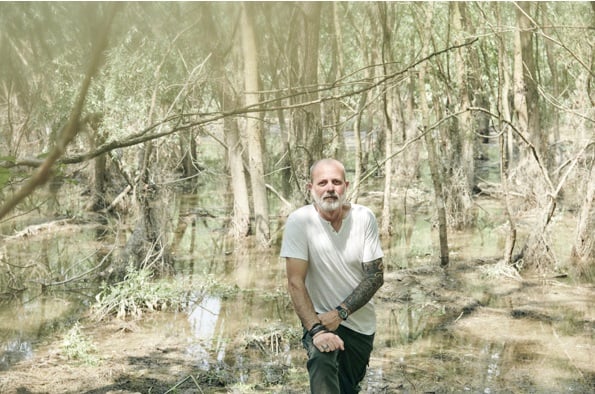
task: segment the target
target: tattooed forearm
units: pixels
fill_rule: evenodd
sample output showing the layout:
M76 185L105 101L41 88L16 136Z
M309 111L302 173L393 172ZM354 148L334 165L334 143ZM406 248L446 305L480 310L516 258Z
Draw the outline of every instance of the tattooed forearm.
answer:
M344 303L351 314L366 304L373 296L376 292L384 283L383 272L383 259L380 258L373 261L362 264L365 276L363 280L345 300Z

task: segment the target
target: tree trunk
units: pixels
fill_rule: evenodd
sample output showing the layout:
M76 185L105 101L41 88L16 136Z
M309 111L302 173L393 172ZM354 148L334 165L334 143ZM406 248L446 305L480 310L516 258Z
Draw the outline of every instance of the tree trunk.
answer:
M505 42L505 38L503 34L497 34L498 50L498 98L497 105L500 116L498 126L498 130L503 133L504 143L505 148L501 154L504 155L502 164L507 174L513 158L514 146L513 129L505 122L512 122L510 101L511 93L510 88L509 65ZM497 18L498 23L502 24L501 17L500 3L494 3L493 5Z
M242 143L238 127L238 120L234 117L225 117L223 121L224 137L227 150L227 163L230 173L230 186L232 193L233 216L231 220L229 232L231 236L238 239L248 236L250 232L250 206L248 184L242 155L245 149ZM212 60L212 67L219 82L214 88L216 98L222 111L230 111L238 107L238 100L232 86L234 78L226 75L226 68L227 49L222 38L224 34L220 33L214 14L213 4L207 3L200 5L206 7L205 18L205 31L213 33L208 40L210 44L208 49L213 53Z
M304 2L302 6L304 13L305 32L304 30L305 41L304 56L305 54L304 69L304 86L309 90L317 90L318 82L319 43L320 27L321 3L317 2ZM324 157L323 148L324 146L320 121L320 106L317 104L306 108L306 127L305 132L308 149L316 159ZM314 100L318 99L318 93L311 91L306 96L306 100Z
M199 173L199 169L197 163L197 146L193 131L189 129L189 131L181 133L179 141L182 158L181 162L182 172L184 178L193 178Z
M357 112L355 117L354 126L355 161L355 168L354 183L351 189L351 200L356 204L360 193L362 173L364 167L363 158L361 132L361 127L362 119L368 95L367 91L361 93L358 102Z
M467 47L457 49L454 53L456 66L456 81L458 88L458 92L457 112L462 112L458 117L458 134L461 141L461 154L459 158L459 163L462 173L465 178L467 187L467 192L472 189L474 178L474 146L475 134L472 127L471 113L465 110L471 106L469 87L470 83L468 76L470 72L467 67L466 56ZM463 19L465 14L466 3L462 2L451 3L453 27L454 33L456 38L454 44L458 44L462 42L467 34L465 28L467 24ZM470 196L460 196L467 201Z
M515 34L514 81L515 87L515 109L518 116L519 128L522 133L526 133L531 136L531 141L543 158L547 150L547 138L543 133L540 126L539 96L537 88L537 77L533 49L533 31L534 27L532 22L529 18L531 2L519 2L516 10L517 24L517 31Z
M474 179L474 147L475 135L473 131L471 113L465 110L471 106L469 90L468 72L465 57L466 48L460 48L455 51L456 77L456 82L458 89L456 96L456 112L461 112L458 118L451 136L456 142L453 146L451 157L452 162L450 166L452 170L448 202L453 220L452 224L456 229L461 229L471 225L473 220L471 195ZM452 23L455 36L463 38L466 34L463 29L464 2L451 3ZM457 39L455 44L460 43Z
M442 186L443 175L438 160L433 134L433 130L427 130L424 126L425 139L431 176L434 189L436 210L438 219L438 226L440 250L440 265L445 268L449 263L449 251L447 231L446 209L444 199L444 194ZM420 108L424 124L428 124L431 118L429 106L426 97L426 82L425 78L426 72L426 68L429 67L428 62L420 66L418 79ZM432 10L426 5L426 18L424 22L424 30L429 35L431 30L432 16ZM425 36L423 38L423 56L429 55L429 36Z
M345 161L346 145L345 138L342 127L341 116L341 102L337 100L331 100L323 104L323 109L322 113L326 115L322 123L333 130L332 143L332 152L331 156L340 161ZM331 68L328 74L327 83L334 84L340 77L344 71L342 52L339 48L342 48L342 31L337 7L339 3L333 2L331 6L332 8L333 21L332 25L335 38L332 42Z
M392 116L394 106L392 96L393 92L385 90L383 96L383 111L385 123L384 129L385 131L384 170L384 182L382 214L381 218L380 231L381 235L385 237L389 237L391 232L392 176L393 178L393 140L395 123ZM392 39L391 30L388 24L388 20L387 3L378 3L380 26L383 38L382 43L381 64L383 64L384 75L388 75L390 71L388 64L392 63L392 55L391 48Z
M255 114L248 114L246 121L246 130L249 159L249 167L254 209L254 228L257 239L261 245L267 246L270 238L269 217L266 184L264 177L264 148L261 144L262 138L261 120ZM252 12L252 4L244 2L242 6L241 31L244 66L244 82L245 90L244 97L246 106L256 106L259 101L259 92L258 50L254 28L254 22Z
M139 167L140 175L135 187L135 194L139 215L136 219L134 230L120 253L119 258L112 273L113 279L118 280L123 279L128 265L131 265L137 269L147 268L160 273L171 273L173 262L168 245L166 222L164 218L167 199L163 195L159 187L150 181L152 169L153 145L150 141L143 145L139 155Z
M242 156L243 149L236 118L224 118L225 140L226 145L228 148L228 162L231 179L230 184L233 196L233 217L230 226L230 233L234 238L239 239L246 237L250 234L250 215L249 194L244 166Z
M319 40L320 28L320 15L322 3L318 2L304 2L297 5L299 11L293 19L290 28L289 55L290 67L289 74L292 93L300 93L290 99L291 104L297 104L318 99L316 90L318 83ZM320 108L318 104L296 108L291 114L291 140L290 144L292 165L299 191L304 191L304 186L309 180L309 168L314 161L322 158L324 145L322 136ZM306 192L305 197L309 198Z
M91 200L88 205L89 209L95 212L98 212L105 208L107 203L106 194L106 182L108 178L107 169L107 160L108 154L101 154L93 160L93 178L92 195ZM85 124L89 133L89 141L93 149L101 145L105 142L105 136L101 135L99 129L104 116L100 113L96 113L87 115L81 123Z
M510 91L510 81L508 71L508 64L504 38L501 34L497 36L498 48L498 81L497 85L498 89L497 95L498 99L497 104L498 112L500 115L498 121L498 129L501 133L499 138L500 146L500 178L503 189L504 207L508 224L508 228L503 256L503 263L509 265L513 263L513 254L517 239L517 233L516 224L512 212L510 200L509 185L509 163L512 158L513 148L513 130L508 124L511 120L509 101ZM500 5L496 2L494 6L498 22L501 22Z
M575 240L571 254L575 268L580 276L588 277L590 270L593 273L595 262L595 237L593 230L595 227L595 155L591 154L591 167L589 175L585 179L585 184L586 192L579 213L577 223Z

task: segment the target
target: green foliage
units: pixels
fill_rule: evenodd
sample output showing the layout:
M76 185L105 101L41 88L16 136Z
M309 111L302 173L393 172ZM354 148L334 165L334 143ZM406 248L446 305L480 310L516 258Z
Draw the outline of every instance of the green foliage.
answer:
M63 352L69 360L75 360L87 365L98 365L99 361L99 357L95 355L96 349L95 345L81 331L80 324L77 322L65 335L63 340L62 347Z
M179 309L186 298L187 293L183 286L162 280L158 281L153 280L153 272L148 269L137 270L133 266L129 266L124 280L114 285L103 285L100 292L96 297L96 303L93 309L93 313L96 320L101 320L108 316L113 315L119 318L133 317L137 318L147 311L151 311L171 309Z

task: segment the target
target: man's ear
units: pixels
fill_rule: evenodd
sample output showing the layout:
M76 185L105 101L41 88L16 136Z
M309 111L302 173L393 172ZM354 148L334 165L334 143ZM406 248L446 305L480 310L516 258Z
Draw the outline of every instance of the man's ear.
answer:
M312 188L313 184L311 183L307 183L306 186L307 190L312 190Z

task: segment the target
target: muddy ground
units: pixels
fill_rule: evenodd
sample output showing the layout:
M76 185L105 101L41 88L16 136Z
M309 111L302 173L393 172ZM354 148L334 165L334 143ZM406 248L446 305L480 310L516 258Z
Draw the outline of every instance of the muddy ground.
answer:
M576 285L565 278L538 276L522 279L494 275L484 268L493 263L477 261L453 264L447 271L431 266L397 270L386 274L385 284L376 298L380 327L386 328L377 334L376 344L363 390L368 393L442 392L585 392L595 392L595 307L595 288L591 285ZM0 393L247 393L306 393L307 389L303 352L300 347L297 329L288 324L276 333L267 332L260 336L230 338L228 348L233 348L235 364L231 365L224 359L208 365L197 365L197 360L188 351L188 334L173 324L171 330L155 330L152 320L175 318L162 312L144 316L142 321L112 321L97 323L89 319L82 321L82 333L95 344L96 365L68 358L63 351L63 336L58 334L38 345L33 357L18 363L0 374ZM399 317L404 309L410 310L407 328Z

